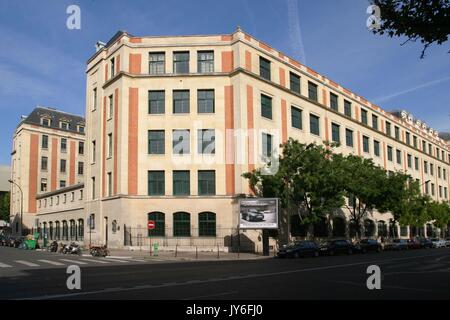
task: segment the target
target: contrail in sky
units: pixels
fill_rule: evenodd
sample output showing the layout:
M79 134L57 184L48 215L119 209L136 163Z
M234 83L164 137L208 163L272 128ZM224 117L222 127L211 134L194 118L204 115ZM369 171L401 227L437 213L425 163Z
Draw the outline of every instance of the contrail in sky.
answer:
M298 0L287 0L288 14L288 25L290 42L293 49L295 53L297 58L304 64L306 64L306 57L302 39L299 14Z

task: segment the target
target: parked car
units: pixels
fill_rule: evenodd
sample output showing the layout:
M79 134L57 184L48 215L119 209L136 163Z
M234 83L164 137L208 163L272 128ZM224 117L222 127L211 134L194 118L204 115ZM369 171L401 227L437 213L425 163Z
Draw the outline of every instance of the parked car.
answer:
M311 241L300 241L285 246L278 251L277 256L280 258L297 258L307 256L319 256L319 247L315 242Z
M372 251L375 252L381 252L382 250L382 245L377 240L373 239L362 239L357 244L356 242L355 247L358 252L364 253Z
M422 245L419 239L415 238L411 239L408 239L407 242L408 249L418 249L422 248Z
M431 241L432 243L432 247L435 248L441 248L446 246L446 242L444 240L437 238L432 238Z
M249 221L263 221L264 219L264 214L260 212L255 209L250 209L246 212L243 212L242 215L242 219Z
M431 240L427 238L420 238L419 240L421 244L421 247L424 248L431 248L433 247L432 244Z
M408 243L406 239L393 239L393 240L385 245L385 249L388 250L407 250L408 248Z
M342 253L353 254L356 250L355 246L348 240L331 240L333 241L328 241L324 243L319 246L319 253L323 255L334 255L340 253Z
M446 243L446 247L450 247L450 237L449 237L445 239Z

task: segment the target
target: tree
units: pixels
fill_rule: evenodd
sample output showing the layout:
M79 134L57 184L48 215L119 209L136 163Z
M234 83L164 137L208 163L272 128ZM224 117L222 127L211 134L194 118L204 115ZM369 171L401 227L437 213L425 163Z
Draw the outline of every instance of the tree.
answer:
M423 44L423 48L420 58L423 59L426 51L429 46L434 43L440 45L448 40L448 36L450 33L450 2L447 0L370 0L371 4L378 6L380 9L380 28L374 28L373 33L382 35L386 34L390 37L399 36L404 36L408 39L400 45L403 45L410 41L415 42L419 40Z
M350 214L350 222L357 226L357 238L361 235L362 221L366 214L377 207L385 208L386 195L383 189L387 182L386 171L373 163L372 159L368 159L353 155L348 155L342 162L344 183L343 186L345 195L348 199L348 204L344 204Z
M439 227L442 231L446 229L447 225L450 221L450 208L449 204L445 202L440 202L432 201L427 204L427 210L429 218L433 221L433 224L437 227Z
M3 221L9 222L10 210L10 193L8 192L6 193L0 194L0 220L5 220Z
M335 145L326 143L325 145L305 145L291 138L283 146L283 151L279 161L279 171L273 176L262 175L260 170L246 173L242 176L248 179L252 188L258 196L280 197L281 206L287 215L297 214L302 224L310 224L318 221L344 204L344 198L341 189L342 171L339 166L342 155L333 154L332 149Z

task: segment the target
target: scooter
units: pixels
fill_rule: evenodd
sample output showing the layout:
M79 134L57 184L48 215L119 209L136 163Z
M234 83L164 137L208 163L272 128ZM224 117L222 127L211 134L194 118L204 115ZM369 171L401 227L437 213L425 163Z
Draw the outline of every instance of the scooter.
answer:
M81 255L81 249L79 245L73 242L69 244L64 246L62 250L62 253L65 254L74 254Z
M94 257L106 257L108 254L109 256L109 250L108 250L106 245L102 246L91 246L90 249L90 254Z
M47 248L47 251L50 252L57 252L58 248L58 244L57 241L53 241Z

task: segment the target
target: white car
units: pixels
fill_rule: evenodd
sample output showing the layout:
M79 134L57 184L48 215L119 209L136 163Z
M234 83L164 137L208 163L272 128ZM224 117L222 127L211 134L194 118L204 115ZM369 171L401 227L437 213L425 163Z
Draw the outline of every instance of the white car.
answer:
M432 240L431 238L433 248L437 248L446 247L446 241L438 238L433 238Z
M450 238L446 238L445 243L446 241L446 246L449 247L450 247Z

